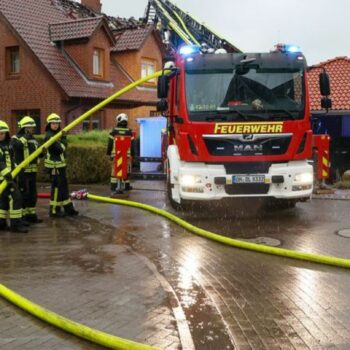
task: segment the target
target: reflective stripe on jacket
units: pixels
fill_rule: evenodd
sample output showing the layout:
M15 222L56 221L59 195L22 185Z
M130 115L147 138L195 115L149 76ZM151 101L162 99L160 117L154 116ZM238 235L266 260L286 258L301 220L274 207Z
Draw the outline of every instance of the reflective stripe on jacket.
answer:
M57 141L50 146L47 151L44 163L45 168L50 169L58 168L62 168L66 167L66 162L65 153L67 146L67 140L65 136L64 136L60 139L62 140ZM49 140L52 137L59 131L55 132L48 130L45 137L45 142Z
M32 134L26 137L22 134L18 134L13 136L11 140L11 145L13 149L16 162L18 164L22 163L26 159L33 153L36 151L39 146L37 141ZM25 173L37 173L38 169L39 157L30 163L24 170Z

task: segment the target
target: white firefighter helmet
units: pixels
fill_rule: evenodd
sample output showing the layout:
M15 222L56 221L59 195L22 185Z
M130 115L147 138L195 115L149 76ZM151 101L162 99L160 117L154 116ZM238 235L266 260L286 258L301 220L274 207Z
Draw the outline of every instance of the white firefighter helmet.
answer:
M116 121L118 124L124 122L128 123L128 115L126 113L122 113L116 116Z
M167 61L164 66L164 69L171 69L175 68L175 62L171 61Z

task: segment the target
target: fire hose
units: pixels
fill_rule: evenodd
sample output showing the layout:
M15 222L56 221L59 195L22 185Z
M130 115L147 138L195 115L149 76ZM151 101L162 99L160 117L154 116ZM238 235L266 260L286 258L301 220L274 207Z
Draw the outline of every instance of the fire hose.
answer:
M15 305L40 319L65 331L84 339L110 349L133 350L157 350L158 348L138 343L111 335L91 328L81 324L77 323L59 315L32 302L11 290L3 285L0 284L0 295Z
M195 226L171 213L147 204L133 201L118 199L114 199L86 193L81 194L81 199L87 198L88 199L107 203L127 206L145 210L157 215L164 217L182 227L192 233L217 242L234 247L262 253L322 264L335 266L345 268L350 268L350 260L341 258L291 250L273 247L242 241L217 234ZM33 303L0 284L0 295L24 310L49 323L68 332L103 346L113 349L122 349L143 350L154 349L156 348L126 340L95 330L62 317ZM99 104L68 125L60 132L40 147L24 161L11 173L14 178L25 167L32 161L39 156L43 149L48 147L58 140L62 135L62 131L67 132L118 97L145 82L160 76L164 72L157 72L157 73L133 83L116 93ZM0 186L0 195L7 186L6 181L3 181ZM43 193L41 197L47 197ZM170 72L166 70L166 75Z
M87 193L81 196L81 199L85 198L96 201L132 207L145 210L165 218L182 227L192 233L217 242L234 247L266 254L274 255L289 258L327 265L335 266L345 268L350 268L350 259L341 258L310 253L274 247L238 240L212 232L193 225L173 214L165 210L146 204L138 202L120 199L108 198Z
M104 333L75 322L56 314L33 303L1 284L0 285L0 296L24 310L42 320L67 332L90 341L96 344L112 349L139 350L154 350L158 348L134 342ZM138 86L148 81L156 78L163 74L169 74L171 70L160 71L137 81L129 85L117 92L94 107L65 127L61 131L51 138L41 146L13 170L12 175L14 179L21 171L41 154L45 148L48 148L62 137L62 132L67 132L104 107L113 101L117 98ZM7 183L4 179L0 186L0 196L6 187ZM46 198L47 194L41 194L41 196Z

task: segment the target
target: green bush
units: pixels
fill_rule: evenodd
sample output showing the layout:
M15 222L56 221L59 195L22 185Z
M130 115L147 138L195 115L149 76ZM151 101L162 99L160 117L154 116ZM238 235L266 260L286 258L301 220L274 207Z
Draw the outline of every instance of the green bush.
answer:
M67 175L70 183L88 184L93 183L106 183L110 177L111 167L110 161L106 154L106 147L98 145L90 146L76 145L72 144L67 151Z
M69 183L76 184L106 183L109 181L111 169L111 163L108 156L106 156L106 147L100 144L90 145L92 144L75 144L73 143L68 145L67 154L67 175ZM49 182L49 177L43 166L43 161L41 161L38 177L38 181L43 182Z
M92 131L79 133L77 134L71 134L73 135L68 134L68 143L71 144L95 145L98 144L106 146L107 146L108 141L109 137L109 131L107 130L94 130ZM44 141L44 135L35 135L36 138L41 145Z
M67 164L67 175L69 183L76 184L106 183L109 181L111 169L111 163L109 159L106 155L106 149L108 141L109 131L103 131L95 130L93 131L80 133L78 134L68 135ZM38 181L43 182L49 182L49 176L45 171L42 160L39 167ZM44 135L35 135L40 145L44 143Z
M105 130L101 131L102 130L92 130L94 131L85 132L77 134L72 135L68 135L68 143L71 144L84 144L93 145L98 144L102 145L107 146L108 141L109 137L109 131Z

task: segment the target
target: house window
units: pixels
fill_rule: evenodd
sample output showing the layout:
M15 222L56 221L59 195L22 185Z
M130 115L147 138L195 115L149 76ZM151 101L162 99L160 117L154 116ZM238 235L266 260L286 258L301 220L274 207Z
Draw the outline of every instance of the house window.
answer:
M82 127L83 131L101 130L102 128L102 117L101 113L98 113L83 121Z
M141 78L144 78L155 73L155 66L156 66L154 61L148 60L143 59L141 62ZM154 84L156 83L156 79L151 79L153 80L149 80L148 83Z
M104 56L104 50L100 49L94 49L93 54L93 75L99 77L103 77L104 73L103 75L104 66L103 68Z
M16 125L13 125L14 129L15 129L19 128L17 126L18 123L23 117L28 116L29 116L35 120L36 125L35 134L40 134L41 132L41 123L40 110L16 110L11 113L16 117L14 119L16 123Z
M8 76L12 76L17 75L20 73L20 56L19 47L17 46L15 47L10 47L6 48L6 72Z

